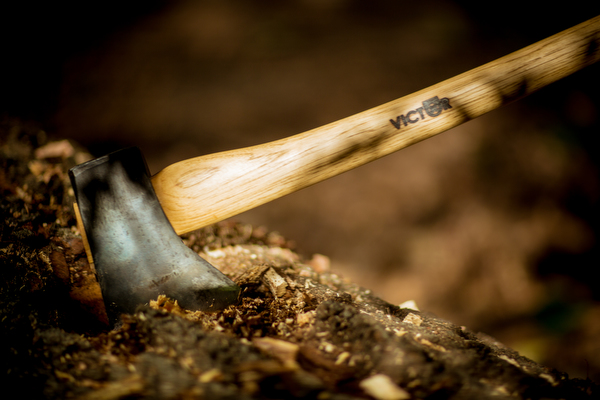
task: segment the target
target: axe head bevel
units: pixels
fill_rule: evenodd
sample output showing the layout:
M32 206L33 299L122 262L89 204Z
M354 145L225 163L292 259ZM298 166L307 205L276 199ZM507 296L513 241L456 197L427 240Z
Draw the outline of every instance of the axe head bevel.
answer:
M139 305L148 303L162 294L178 301L181 306L189 310L215 311L223 309L236 302L241 289L218 270L185 245L170 224L154 191L146 163L138 148L128 148L71 168L69 172L81 218L96 270L108 316L112 323L117 323L120 313L132 313Z

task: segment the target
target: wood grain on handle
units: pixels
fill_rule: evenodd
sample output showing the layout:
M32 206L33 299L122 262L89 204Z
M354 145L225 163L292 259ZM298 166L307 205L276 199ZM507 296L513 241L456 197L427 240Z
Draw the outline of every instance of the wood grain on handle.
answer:
M377 159L454 127L531 93L600 60L600 16L506 56L420 91L341 120L291 137L260 145L198 157L176 163L165 168L151 179L156 193L168 218L179 235L227 218Z

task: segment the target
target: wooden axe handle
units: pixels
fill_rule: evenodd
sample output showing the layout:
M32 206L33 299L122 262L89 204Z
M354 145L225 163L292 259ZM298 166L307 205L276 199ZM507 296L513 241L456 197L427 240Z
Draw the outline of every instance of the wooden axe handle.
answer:
M166 167L152 178L153 186L167 216L179 235L219 221L347 171L445 131L531 93L600 60L600 20L599 16L506 56L417 92L327 125L290 137L261 145L213 154L182 161Z

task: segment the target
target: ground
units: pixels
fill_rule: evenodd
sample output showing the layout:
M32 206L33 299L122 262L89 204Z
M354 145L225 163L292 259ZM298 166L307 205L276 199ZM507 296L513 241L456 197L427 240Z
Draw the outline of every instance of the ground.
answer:
M103 311L103 303L76 224L72 207L73 197L66 171L91 156L70 141L50 141L38 126L14 121L3 121L0 148L0 178L2 225L0 236L0 306L3 388L18 390L19 397L36 398L118 399L127 398L170 399L264 399L289 398L344 399L366 398L383 399L433 398L464 399L498 398L505 399L595 398L600 390L591 380L571 379L565 373L534 362L488 336L434 316L411 302L398 306L378 298L368 290L331 272L327 256L319 255L307 257L294 251L294 243L274 232L247 224L224 222L184 235L184 242L243 288L238 303L214 314L181 309L172 299L156 298L132 314L123 315L116 326L109 326Z

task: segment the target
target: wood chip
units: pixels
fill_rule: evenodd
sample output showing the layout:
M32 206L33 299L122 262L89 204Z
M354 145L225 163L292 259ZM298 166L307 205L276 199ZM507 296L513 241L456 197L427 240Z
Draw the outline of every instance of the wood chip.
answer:
M404 323L410 323L414 325L419 326L422 324L422 320L421 316L418 315L413 313L409 313L403 320Z
M394 400L409 399L411 395L393 382L389 376L382 374L377 374L361 381L359 385L367 394L378 400Z
M281 361L283 365L292 369L296 369L299 368L296 359L299 350L299 346L296 344L282 340L266 337L261 338L253 338L252 343L262 351Z
M301 313L297 314L296 318L296 322L297 322L299 326L303 326L307 324L309 324L314 321L316 313L315 311L307 311L309 312Z
M145 383L143 378L137 374L133 374L121 380L109 382L99 389L92 392L85 393L84 395L79 397L80 400L114 400L134 395L139 395L143 392Z
M311 259L308 263L316 272L320 273L329 272L331 263L330 258L324 255L320 254L314 254Z
M263 281L267 286L270 290L274 296L278 298L283 296L287 289L288 285L284 278L281 277L273 268L269 268L263 276Z
M399 305L399 308L404 309L410 309L416 311L420 311L415 301L413 300L409 300L404 302Z
M75 150L71 143L67 140L61 140L59 141L51 142L35 150L35 157L40 159L53 158L67 158L73 156Z
M246 286L253 286L260 285L262 281L264 275L270 267L267 265L260 265L256 266L253 266L249 268L240 276L235 280L236 284L243 287Z

